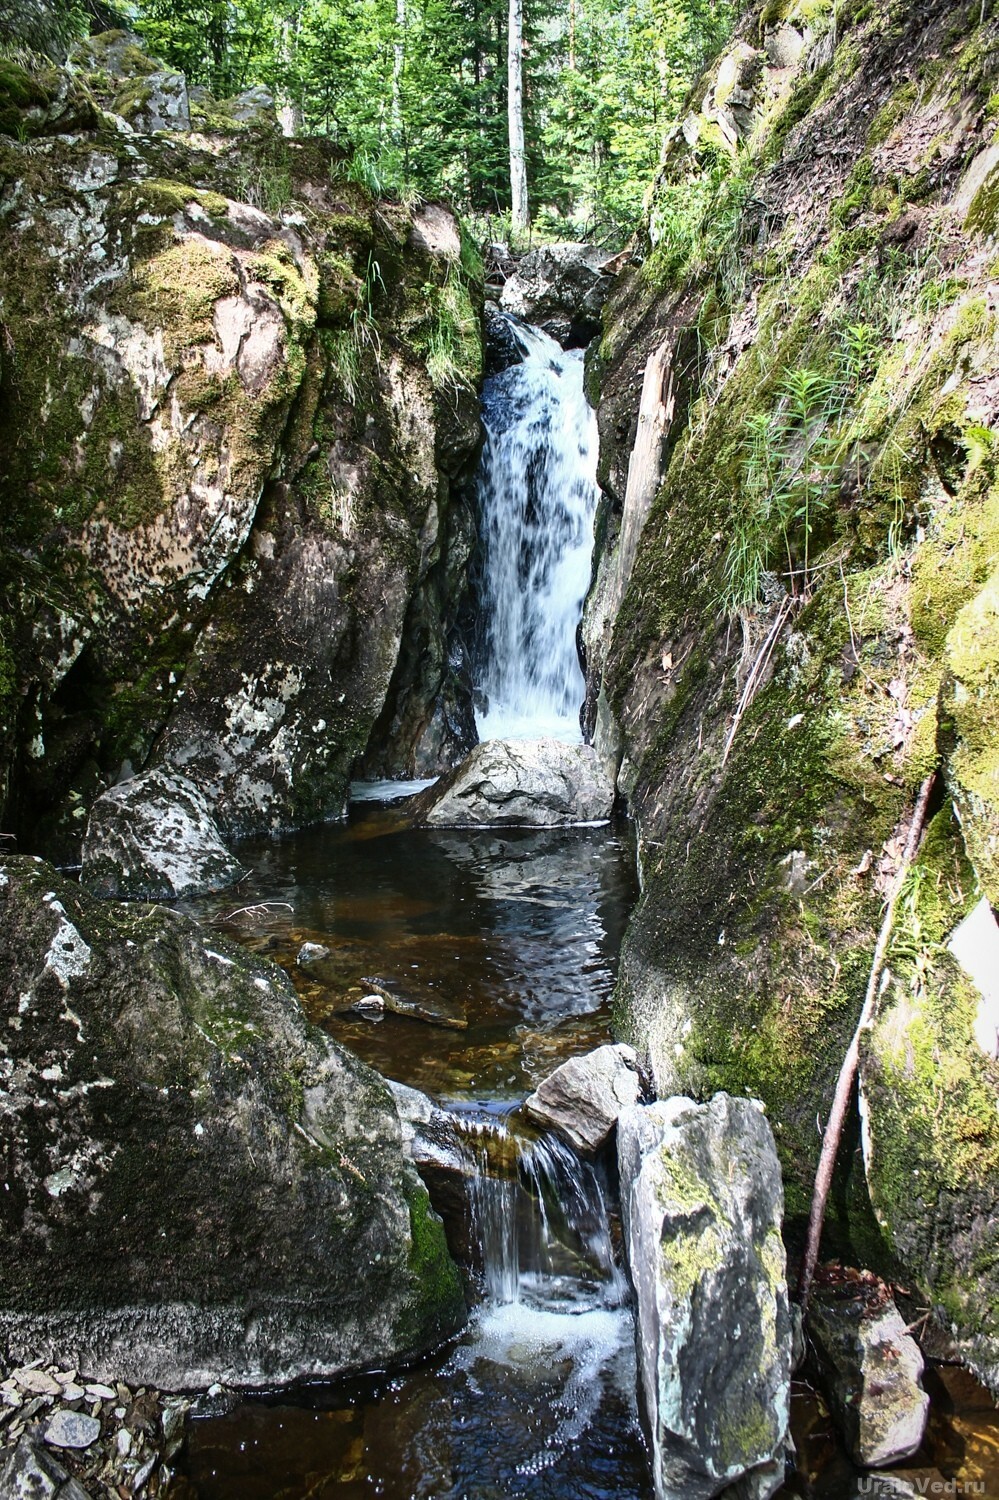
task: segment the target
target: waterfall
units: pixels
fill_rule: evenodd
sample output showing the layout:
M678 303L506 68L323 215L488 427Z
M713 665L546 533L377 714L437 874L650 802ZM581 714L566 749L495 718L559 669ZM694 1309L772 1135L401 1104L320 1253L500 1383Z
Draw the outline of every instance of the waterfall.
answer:
M552 736L565 740L579 740L578 712L585 690L577 655L576 632L590 578L594 516L598 492L596 480L597 440L596 419L584 396L582 350L565 351L544 332L507 319L525 358L485 381L482 412L486 436L478 476L482 554L480 592L481 621L476 678L477 720L480 739Z
M528 1302L535 1305L580 1299L616 1307L624 1300L624 1279L614 1260L606 1195L598 1172L555 1136L545 1135L536 1141L516 1140L501 1123L455 1119L470 1168L468 1191L473 1238L480 1250L482 1282L486 1303L499 1306Z

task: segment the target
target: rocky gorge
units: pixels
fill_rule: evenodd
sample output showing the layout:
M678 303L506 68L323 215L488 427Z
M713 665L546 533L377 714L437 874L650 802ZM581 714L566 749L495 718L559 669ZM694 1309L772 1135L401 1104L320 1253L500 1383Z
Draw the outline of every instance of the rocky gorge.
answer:
M0 1281L0 1476L75 1500L80 1484L125 1483L130 1493L201 1494L175 1473L183 1398L162 1393L272 1389L459 1351L433 1369L457 1409L466 1400L468 1259L492 1312L472 1314L504 1369L521 1359L564 1295L568 1257L583 1344L540 1343L545 1365L584 1371L607 1410L629 1294L650 1476L610 1479L607 1494L777 1495L792 1468L792 1369L802 1372L787 1260L800 1258L809 1194L838 1069L863 1001L885 896L899 871L917 786L937 774L926 837L904 882L872 1025L862 1034L855 1123L841 1153L822 1243L848 1269L827 1270L810 1313L807 1373L826 1392L857 1475L926 1459L926 1350L960 1360L995 1392L999 1368L997 1285L995 223L997 24L980 5L772 4L752 9L696 87L627 254L545 248L522 260L484 324L479 254L449 207L378 200L326 141L284 136L262 91L221 102L161 66L123 32L80 43L65 66L1 66L12 127L0 135L0 945L7 1027L0 1043L0 1090L8 1178ZM427 894L407 887L403 921L427 921L437 854L462 865L499 910L560 908L549 848L525 842L526 884L507 866L521 839L569 839L626 811L636 832L640 894L624 937L612 1008L615 1047L571 1013L564 1061L536 1014L517 1016L537 1049L482 1113L477 977L460 985L408 937L366 936L362 900L337 934L293 907L302 886L266 883L247 841L341 818L352 778L441 778L356 836L425 859ZM531 392L571 402L570 445L593 460L561 525L578 540L594 502L592 574L578 640L584 745L516 733L474 744L510 683L483 673L483 466L503 432L482 375L529 364ZM431 1091L404 1042L391 1064L369 1036L423 1027L426 1057L468 1053ZM31 1423L97 1422L88 1468ZM383 1392L365 1409L365 1462L374 1463ZM170 904L234 887L228 911ZM420 1483L458 1493L458 1460ZM622 1253L605 1213L619 1188ZM545 1440L556 1458L570 1445L564 1425Z

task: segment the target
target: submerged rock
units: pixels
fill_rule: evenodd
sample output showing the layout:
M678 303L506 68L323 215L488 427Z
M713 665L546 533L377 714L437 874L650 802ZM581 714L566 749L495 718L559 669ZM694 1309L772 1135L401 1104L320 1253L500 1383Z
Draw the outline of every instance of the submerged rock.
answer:
M226 847L205 796L191 780L167 768L158 766L106 791L93 805L83 848L82 883L100 897L165 900L226 889L246 873Z
M602 307L613 280L603 271L611 256L595 247L576 243L561 243L542 246L522 257L513 273L504 284L500 299L502 309L540 327L564 345L586 343L597 330Z
M0 873L0 990L6 1017L0 1103L9 1188L0 1201L0 1356L21 1363L43 1356L110 1382L124 1380L166 1389L267 1385L385 1363L427 1348L456 1329L465 1315L460 1284L423 1186L403 1152L398 1115L384 1080L305 1020L283 972L170 911L99 903L37 860L11 859Z
M409 806L416 821L429 826L553 826L602 822L610 817L614 802L614 786L591 747L544 738L536 740L490 740L478 745L456 769L441 778L433 787L413 798Z
M642 1091L634 1048L622 1045L606 1045L580 1057L571 1058L551 1073L526 1100L526 1110L540 1123L554 1130L579 1152L593 1153L608 1140L623 1110L639 1103Z
M873 1277L815 1289L809 1307L807 1327L823 1384L839 1428L854 1461L862 1467L879 1468L895 1464L915 1453L922 1441L929 1409L929 1396L920 1385L924 1364L922 1354L884 1284Z
M409 979L402 983L394 980L375 977L364 977L362 981L372 992L354 1005L356 1010L365 1001L380 999L383 1008L399 1015L448 1029L467 1030L468 1019L462 1006L437 992L427 985L420 985Z
M775 1493L783 1479L783 1457L788 1428L792 1337L780 1226L783 1208L781 1173L769 1125L756 1103L719 1094L705 1105L681 1097L624 1110L618 1123L618 1152L626 1257L636 1296L636 1330L642 1408L650 1439L656 1500L708 1500L739 1480L757 1500Z

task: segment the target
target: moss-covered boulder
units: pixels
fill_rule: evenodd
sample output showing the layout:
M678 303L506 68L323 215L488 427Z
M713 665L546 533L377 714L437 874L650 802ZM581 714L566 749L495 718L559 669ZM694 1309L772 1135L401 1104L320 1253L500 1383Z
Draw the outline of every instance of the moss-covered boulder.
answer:
M7 1187L2 1199L0 1347L13 1364L40 1356L106 1379L178 1389L210 1384L265 1385L383 1364L430 1347L458 1328L465 1312L459 1280L424 1188L402 1150L399 1121L389 1090L379 1077L306 1021L282 972L206 934L192 922L164 908L127 907L94 901L40 862L16 858L0 869L0 962L4 1021L0 1076Z
M468 746L471 702L452 647L470 543L460 481L479 440L474 387L481 361L479 270L449 209L379 204L346 177L341 153L324 141L292 140L202 99L194 133L178 118L121 124L127 93L137 108L162 71L124 32L81 43L70 69L15 77L9 105L25 127L0 138L0 452L0 581L8 606L0 626L0 795L4 825L27 847L74 859L93 794L156 757L186 771L225 809L229 834L299 824L341 812L351 767L368 746L393 771L445 769ZM28 141L37 91L55 98L67 79L95 102L89 126ZM442 240L419 232L434 213L450 228Z
M788 1431L791 1365L791 1326L780 1228L783 1203L780 1170L771 1132L757 1103L720 1094L702 1106L682 1097L625 1109L618 1120L618 1152L626 1257L636 1296L636 1336L643 1417L650 1440L656 1500L683 1496L701 1500L727 1493L769 1497L782 1485Z

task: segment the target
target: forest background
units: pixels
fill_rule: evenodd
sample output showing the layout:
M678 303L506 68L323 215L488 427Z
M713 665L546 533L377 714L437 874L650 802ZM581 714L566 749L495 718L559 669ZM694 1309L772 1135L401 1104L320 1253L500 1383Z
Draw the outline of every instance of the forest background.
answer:
M260 83L294 116L297 131L330 136L348 152L352 171L377 193L445 197L480 229L481 238L510 238L511 176L508 80L511 66L519 66L523 84L523 130L533 235L585 239L612 246L623 243L639 221L644 194L655 173L664 138L675 124L692 76L724 39L734 21L734 5L706 0L60 0L56 1L66 35L121 25L138 32L153 53L222 100ZM52 14L45 0L0 0L0 43L5 12L12 3L19 12L19 37L30 31L25 13L37 2L40 28Z

